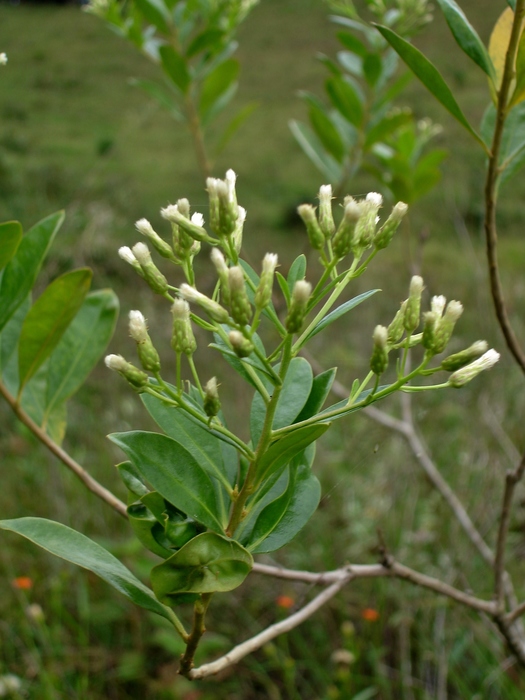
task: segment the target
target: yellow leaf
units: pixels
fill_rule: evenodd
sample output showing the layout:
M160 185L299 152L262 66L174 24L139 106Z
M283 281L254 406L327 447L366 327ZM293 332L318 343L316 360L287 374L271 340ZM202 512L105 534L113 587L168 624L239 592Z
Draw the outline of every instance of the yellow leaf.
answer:
M500 16L495 25L489 41L489 54L495 67L496 75L496 86L498 90L501 84L504 68L506 54L510 39L513 21L514 17L514 13L509 6Z

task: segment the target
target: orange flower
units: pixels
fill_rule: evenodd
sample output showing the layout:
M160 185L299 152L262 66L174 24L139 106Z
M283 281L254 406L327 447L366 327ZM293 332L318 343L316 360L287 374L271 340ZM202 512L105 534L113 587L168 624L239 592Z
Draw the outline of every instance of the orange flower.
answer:
M31 578L27 576L22 576L15 578L12 582L13 587L22 590L30 590L33 586L33 582Z
M276 604L280 607L284 608L285 609L289 609L293 607L295 603L295 601L292 597L285 595L281 595L276 598Z
M372 608L366 608L361 611L361 616L365 621L374 622L378 620L380 615L378 611Z

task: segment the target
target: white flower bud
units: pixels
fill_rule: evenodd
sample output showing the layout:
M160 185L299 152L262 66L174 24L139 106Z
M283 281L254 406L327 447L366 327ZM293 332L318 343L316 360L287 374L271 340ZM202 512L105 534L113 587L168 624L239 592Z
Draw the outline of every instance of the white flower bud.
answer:
M146 322L142 313L138 310L131 310L129 314L129 331L130 335L138 344L146 341L148 337Z
M191 217L191 222L196 225L200 227L204 227L204 218L202 214L197 212L195 212Z
M437 296L433 296L431 300L431 311L435 313L440 319L443 314L446 304L446 298L442 295Z
M172 305L171 309L174 319L186 321L190 319L190 308L188 302L185 300L180 298L176 298Z
M263 257L262 270L263 274L273 275L277 266L278 262L278 254L268 253Z
M161 209L160 213L163 218L167 220L171 221L173 217L180 213L177 205L176 205L171 204L166 207Z
M230 168L226 173L225 179L228 189L229 198L232 203L236 201L235 191L235 187L237 176L235 172Z
M374 207L381 207L383 202L383 198L381 194L376 192L371 192L366 195L366 200L367 202L371 202Z
M136 230L142 234L148 237L157 235L154 230L150 222L147 219L143 218L139 220L135 223Z
M221 251L218 248L214 247L211 250L210 257L216 269L219 274L225 273L228 274L228 267L226 263L225 259Z
M143 266L148 265L151 261L151 256L148 248L146 244L139 242L133 246L132 251L136 259L142 267Z
M239 205L237 209L238 211L237 225L243 225L245 222L247 214L247 212L245 208Z
M128 364L123 356L114 354L111 354L105 357L105 363L108 368L114 371L121 371L125 370Z
M456 388L460 388L470 381L481 372L492 368L498 361L500 357L499 353L493 349L490 349L481 357L470 364L456 371L450 376L448 384Z
M137 259L130 248L125 246L119 248L118 253L121 258L126 262L132 266L138 263Z
M6 65L8 61L8 58L5 52L1 52L3 53L0 53L0 65Z

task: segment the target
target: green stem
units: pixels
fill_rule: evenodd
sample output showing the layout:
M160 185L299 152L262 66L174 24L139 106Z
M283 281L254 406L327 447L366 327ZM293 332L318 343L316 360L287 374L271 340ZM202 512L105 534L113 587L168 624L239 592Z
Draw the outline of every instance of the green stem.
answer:
M262 383L257 373L251 365L241 359L244 368L249 375L256 386L257 390L261 395L266 405L268 405L271 399L270 395Z
M202 399L204 399L205 394L202 387L194 361L193 356L188 356L188 361L192 374L194 380L198 390Z
M188 638L186 649L181 659L179 673L185 677L189 674L194 665L194 656L201 638L206 630L205 625L205 617L212 593L201 594L199 599L195 602L194 609L194 613L192 630Z
M166 606L169 616L171 623L183 640L183 641L187 643L189 639L189 635L185 629L181 621L178 617L173 611L172 609Z

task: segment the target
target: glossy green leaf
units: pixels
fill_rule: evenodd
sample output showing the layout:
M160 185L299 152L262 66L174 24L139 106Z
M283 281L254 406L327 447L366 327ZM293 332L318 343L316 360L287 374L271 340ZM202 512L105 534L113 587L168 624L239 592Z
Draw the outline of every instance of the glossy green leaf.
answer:
M347 121L358 127L362 124L363 118L363 106L357 93L350 82L341 77L334 76L327 79L325 85L327 93L333 105Z
M185 61L182 56L178 53L170 45L164 45L160 47L159 52L163 69L168 76L184 95L187 93L192 80Z
M213 435L202 423L198 423L181 409L168 405L161 400L149 394L142 394L141 398L148 412L162 430L170 437L186 448L205 471L225 487L229 491L237 476L237 469L234 460L229 460L228 464L224 465L220 440Z
M152 591L143 584L118 560L105 549L90 539L66 526L56 522L44 519L32 517L26 517L13 520L0 520L0 528L20 534L51 553L74 564L91 571L111 585L137 605L172 621L173 614L156 599Z
M131 462L127 461L117 465L116 467L123 482L130 493L139 498L149 493L149 490L146 486L139 471L134 466Z
M163 534L164 529L149 509L140 500L129 505L127 509L128 519L134 533L143 546L153 553L165 559L172 555L173 551L161 545L153 534L156 529L161 534Z
M379 25L374 25L406 64L425 86L445 108L477 141L483 145L482 139L471 126L463 113L450 89L437 69L420 51L387 27Z
M239 62L234 59L229 59L216 67L205 79L201 89L199 105L199 112L203 121L206 122L212 111L215 112L214 107L218 101L235 82L239 73Z
M0 271L4 268L14 256L22 239L23 233L21 224L16 221L10 221L8 222L0 223Z
M170 22L170 16L167 8L161 0L135 0L136 7L137 7L147 21L152 24L163 33L169 34L170 30L169 26Z
M238 543L213 533L203 533L193 539L163 563L153 568L151 572L151 581L153 589L160 600L170 603L170 597L183 593L209 593L230 591L240 586L253 567L253 559L250 553Z
M44 259L54 238L64 219L64 212L59 212L44 219L31 228L22 239L15 255L4 269L0 289L0 332L17 309L25 300L33 287Z
M324 148L321 142L313 131L306 125L294 120L289 120L289 127L295 139L310 160L325 177L331 182L336 182L340 179L342 172L342 168L337 162Z
M52 352L59 342L67 328L79 310L89 290L92 276L91 270L84 268L64 274L53 281L45 290L29 311L22 327L19 346L19 394L27 382Z
M314 378L308 399L303 408L297 417L295 422L300 422L309 418L318 413L322 408L329 394L336 376L337 368L332 368L321 373Z
M256 482L256 487L260 486L264 481L274 474L282 470L297 455L319 438L328 428L330 424L328 423L307 426L294 430L272 444L260 461L258 466Z
M444 15L448 25L456 41L464 53L472 59L493 81L495 78L495 73L493 65L487 50L477 33L468 20L463 11L454 0L437 0Z
M293 423L308 399L312 387L313 377L312 369L309 363L303 357L295 357L290 363L277 404L272 426L274 430L284 427ZM251 435L253 446L258 444L266 414L266 406L261 394L255 393L252 403L250 417ZM278 372L279 366L273 368Z
M297 470L290 472L288 487L282 495L264 508L257 519L247 547L252 553L261 553L275 551L291 541L309 520L317 508L321 494L320 483L307 465L300 465Z
M377 289L373 289L361 294L349 300L334 310L322 319L310 332L303 342L303 344L309 340L351 310L381 290Z
M223 532L223 525L220 521L220 511L211 479L203 467L198 463L190 452L174 440L164 435L142 431L133 431L125 433L116 433L108 437L121 448L140 473L151 485L159 493L170 503L192 518L215 531Z
M290 268L288 273L287 280L288 287L290 296L292 295L294 287L296 282L305 278L307 263L306 257L303 253L295 259Z
M57 405L66 401L79 390L103 354L113 334L119 311L118 297L110 290L100 290L87 295L80 309L67 329L49 359L48 370L46 404L46 412L52 412Z

